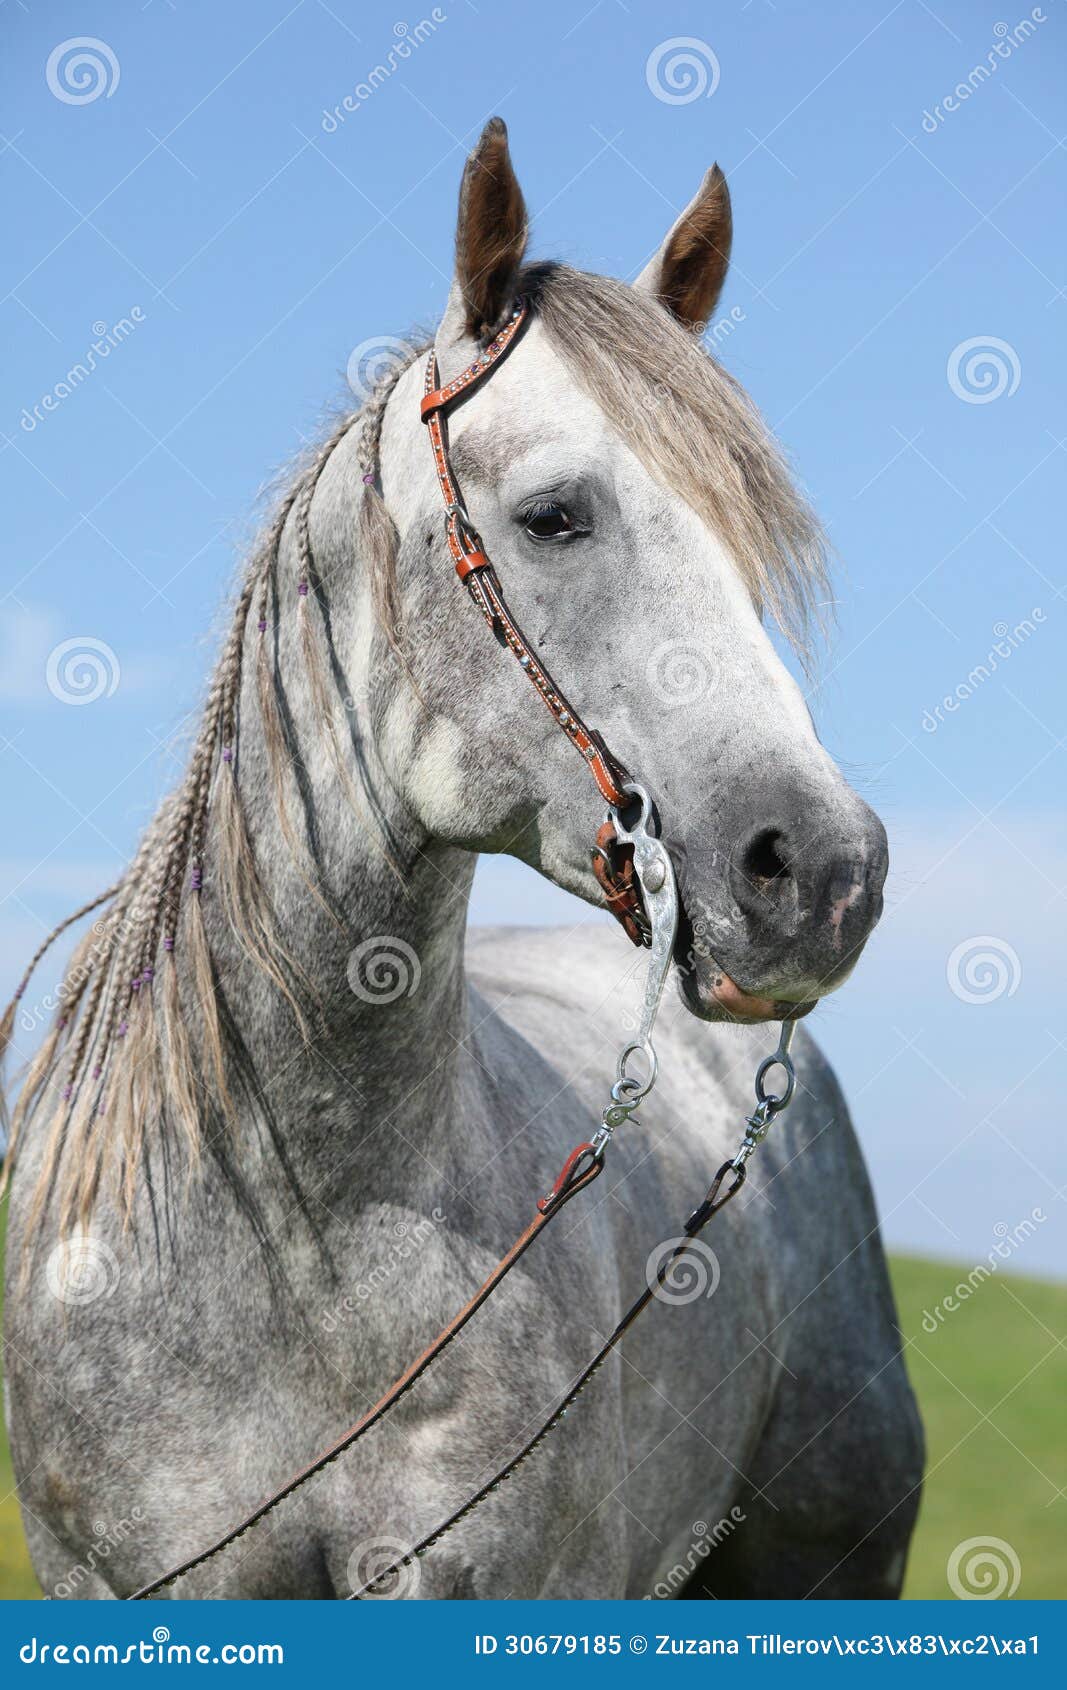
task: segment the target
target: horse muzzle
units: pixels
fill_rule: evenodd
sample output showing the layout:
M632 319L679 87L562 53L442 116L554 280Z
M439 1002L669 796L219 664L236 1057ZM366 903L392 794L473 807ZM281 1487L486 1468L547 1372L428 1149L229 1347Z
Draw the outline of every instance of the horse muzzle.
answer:
M678 863L681 907L676 956L683 1000L693 1013L707 1020L758 1021L799 1017L847 979L882 911L888 852L885 830L874 812L844 785L823 816L793 793L778 793L758 825L734 829L728 854L686 851Z

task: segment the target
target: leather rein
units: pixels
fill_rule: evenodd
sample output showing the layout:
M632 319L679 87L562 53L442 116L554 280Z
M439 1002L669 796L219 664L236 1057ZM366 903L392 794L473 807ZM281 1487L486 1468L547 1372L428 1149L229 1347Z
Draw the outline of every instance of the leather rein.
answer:
M595 731L585 723L535 654L508 608L497 573L460 498L449 457L446 427L447 412L486 379L515 343L528 317L528 306L521 300L508 320L473 363L442 387L435 350L429 351L421 407L445 508L447 544L460 580L498 639L512 651L561 729L585 761L609 810L592 850L592 866L608 907L633 942L650 950L639 1030L618 1057L616 1076L597 1132L568 1155L550 1191L538 1199L532 1219L475 1293L367 1411L341 1435L220 1538L125 1598L148 1599L222 1552L371 1430L411 1389L487 1301L565 1205L599 1178L614 1130L627 1122L655 1084L658 1065L651 1034L672 958L678 923L678 901L673 866L663 843L651 830L653 803ZM702 1200L684 1224L682 1237L532 1438L446 1519L347 1598L361 1600L431 1548L480 1505L532 1455L555 1428L659 1290L698 1233L742 1187L748 1159L793 1095L796 1081L789 1048L795 1023L783 1022L778 1048L760 1063L755 1076L756 1103L737 1153L719 1168ZM774 1066L783 1069L786 1083L780 1093L766 1090L765 1077ZM629 1071L635 1057L641 1058L637 1072Z

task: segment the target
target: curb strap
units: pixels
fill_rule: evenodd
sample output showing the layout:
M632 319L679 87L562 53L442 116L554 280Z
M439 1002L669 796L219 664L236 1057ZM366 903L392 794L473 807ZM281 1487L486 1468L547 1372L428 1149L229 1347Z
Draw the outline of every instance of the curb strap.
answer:
M536 1215L474 1295L387 1390L341 1437L295 1475L215 1543L131 1594L126 1600L147 1599L220 1553L368 1432L411 1388L441 1354L498 1287L548 1224L572 1197L595 1181L603 1169L603 1159L591 1143L582 1144L570 1153L550 1193L538 1201Z
M521 300L506 324L474 362L445 385L440 386L436 351L431 348L426 367L424 390L420 411L429 433L437 477L445 505L447 542L458 576L499 640L511 650L560 727L587 763L602 797L611 806L625 806L627 773L595 730L586 725L540 661L508 609L497 573L459 496L448 454L446 419L449 410L487 377L514 344L528 318L528 305Z
M578 1375L571 1387L542 1425L512 1458L495 1472L492 1477L444 1522L347 1599L360 1600L371 1594L379 1585L434 1546L515 1473L548 1437L659 1291L678 1260L686 1255L693 1240L713 1216L737 1194L745 1180L745 1169L728 1160L721 1166L702 1201L685 1224L685 1235L660 1265L653 1279L631 1305L600 1348ZM724 1192L719 1190L729 1175L730 1182Z

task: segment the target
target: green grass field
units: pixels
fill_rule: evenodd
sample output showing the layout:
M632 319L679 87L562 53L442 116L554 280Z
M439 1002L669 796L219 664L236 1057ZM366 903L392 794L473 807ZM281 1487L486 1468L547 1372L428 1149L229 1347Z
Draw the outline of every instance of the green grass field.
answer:
M921 1405L928 1442L928 1475L918 1530L913 1543L905 1596L913 1599L950 1596L945 1567L954 1548L966 1539L996 1537L1011 1545L1021 1567L1017 1598L1060 1598L1067 1594L1067 1575L1063 1555L1067 1444L1063 1434L1067 1379L1067 1286L999 1274L988 1279L931 1333L923 1328L924 1311L933 1310L966 1273L944 1263L895 1257L892 1269L912 1379ZM40 1593L28 1562L6 1444L0 1429L0 1598L34 1597Z

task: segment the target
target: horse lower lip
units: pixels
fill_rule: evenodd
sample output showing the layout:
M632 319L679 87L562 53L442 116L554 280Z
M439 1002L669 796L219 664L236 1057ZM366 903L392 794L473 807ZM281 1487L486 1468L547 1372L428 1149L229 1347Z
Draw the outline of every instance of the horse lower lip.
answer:
M774 1018L777 1012L776 1000L755 996L746 992L736 984L730 976L724 973L720 973L715 976L711 989L711 994L715 1001L735 1019L742 1020L762 1021Z
M702 990L732 1021L757 1023L775 1019L800 1019L814 1008L817 1000L798 1002L773 999L747 992L710 957L706 957L711 982ZM679 926L674 959L683 968L692 967L694 935L685 906L684 898L680 897Z

